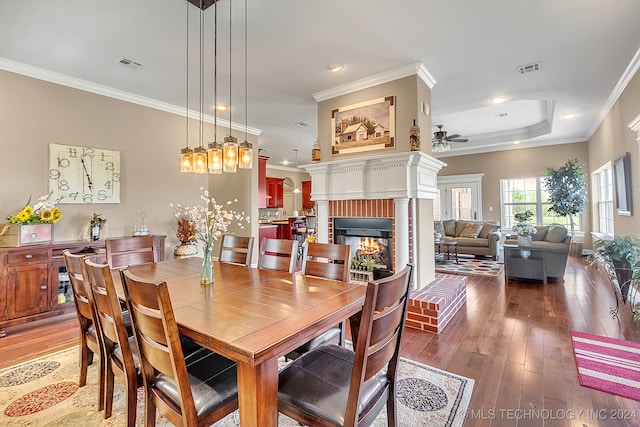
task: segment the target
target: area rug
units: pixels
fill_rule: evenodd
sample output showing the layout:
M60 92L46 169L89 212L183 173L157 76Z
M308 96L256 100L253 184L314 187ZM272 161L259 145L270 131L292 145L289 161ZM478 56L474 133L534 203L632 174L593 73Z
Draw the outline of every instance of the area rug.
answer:
M503 263L486 259L477 259L473 258L459 257L458 264L456 264L455 260L447 260L443 262L437 262L435 266L436 272L462 275L499 276L503 271L504 267Z
M640 343L633 342L572 331L571 333L580 385L628 398L640 401Z
M78 348L75 347L8 368L0 370L0 425L30 426L37 427L69 426L100 427L125 425L124 402L125 393L122 385L116 380L112 418L105 420L102 413L98 411L96 403L98 395L97 376L97 362L90 366L86 386L78 388ZM459 427L463 425L465 412L468 408L474 384L474 380L423 365L403 358L399 366L398 397L399 426L415 426L419 425ZM143 426L144 399L142 389L139 389L136 425ZM237 411L214 425L218 427L236 426L240 424ZM280 415L279 426L299 426L299 424L286 416ZM374 422L374 426L386 426L386 409ZM168 426L173 425L162 417L158 417L155 425Z

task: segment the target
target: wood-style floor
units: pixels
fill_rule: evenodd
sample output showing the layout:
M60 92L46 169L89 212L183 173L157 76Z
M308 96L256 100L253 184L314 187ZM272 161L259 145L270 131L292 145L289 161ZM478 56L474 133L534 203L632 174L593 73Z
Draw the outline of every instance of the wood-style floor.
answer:
M596 269L585 268L584 258L570 258L564 282L556 281L543 286L538 282L510 282L505 286L504 277L492 278L468 276L467 303L440 335L406 329L403 341L403 356L432 366L475 379L467 426L640 426L640 402L583 387L579 384L569 331L573 330L640 342L640 325L632 322L628 306L622 306L618 320L611 317L609 307L615 305L615 298L608 281ZM34 357L77 344L77 320L73 315L66 320L39 326L27 325L20 328L10 328L7 337L0 339L0 369Z

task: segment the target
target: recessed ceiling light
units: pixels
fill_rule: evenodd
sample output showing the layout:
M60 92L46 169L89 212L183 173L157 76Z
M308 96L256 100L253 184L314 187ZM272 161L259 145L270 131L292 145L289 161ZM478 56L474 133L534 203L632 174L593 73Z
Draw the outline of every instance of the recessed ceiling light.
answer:
M491 103L495 105L496 104L500 104L506 101L506 98L502 97L496 97L491 100Z
M564 119L572 119L576 117L576 114L570 113L572 114L568 114L564 116Z
M344 65L340 63L331 63L327 65L327 67L328 69L333 72L338 72L344 69Z
M516 145L521 143L521 141L519 140L515 140L517 141L513 141L513 145L514 143Z
M291 162L287 160L284 160L280 163L284 165L289 165Z
M223 104L218 104L216 107L217 110L220 111L226 111L227 109L227 107Z

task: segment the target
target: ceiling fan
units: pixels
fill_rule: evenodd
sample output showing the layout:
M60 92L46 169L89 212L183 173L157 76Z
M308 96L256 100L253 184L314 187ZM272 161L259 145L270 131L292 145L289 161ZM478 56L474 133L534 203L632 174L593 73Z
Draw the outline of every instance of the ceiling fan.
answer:
M442 152L450 150L450 142L468 142L468 139L464 138L458 138L461 136L458 134L454 134L447 136L447 131L442 130L443 125L437 125L438 131L434 132L434 136L432 140L432 152Z

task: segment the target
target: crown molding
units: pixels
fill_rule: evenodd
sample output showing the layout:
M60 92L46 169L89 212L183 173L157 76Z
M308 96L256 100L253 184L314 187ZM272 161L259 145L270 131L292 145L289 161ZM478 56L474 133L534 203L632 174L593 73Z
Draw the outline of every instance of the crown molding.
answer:
M201 116L199 112L191 110L186 111L185 108L116 89L59 73L54 72L0 57L0 69L44 81L116 99L181 116L199 120ZM227 120L219 118L217 120L218 125L229 128L233 130L244 132L254 135L259 135L263 130L251 127L247 127L243 124L235 122L231 123ZM203 121L213 124L215 119L212 115L206 114L203 117Z
M318 102L344 95L385 83L397 80L412 75L417 75L431 90L435 84L436 81L424 65L420 62L416 62L404 66L387 71L327 90L314 93L313 96L317 103Z

